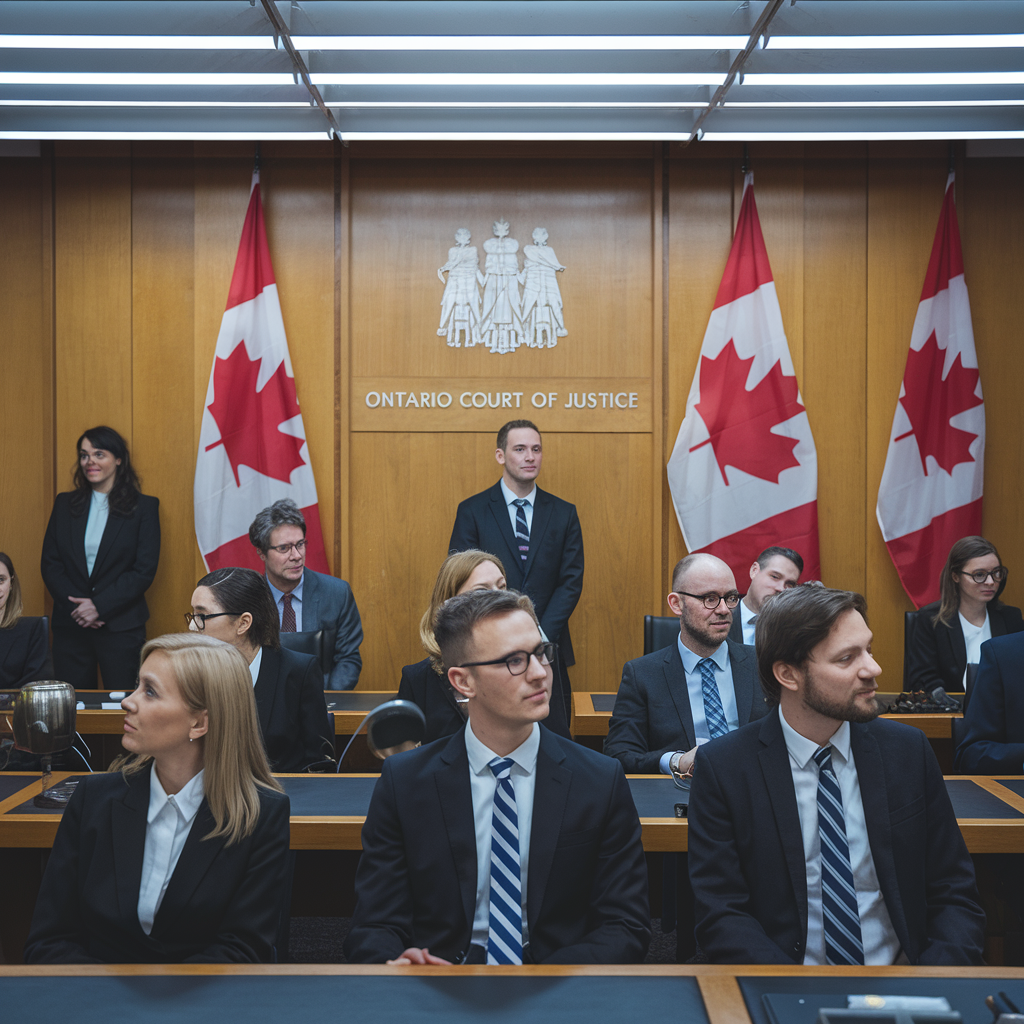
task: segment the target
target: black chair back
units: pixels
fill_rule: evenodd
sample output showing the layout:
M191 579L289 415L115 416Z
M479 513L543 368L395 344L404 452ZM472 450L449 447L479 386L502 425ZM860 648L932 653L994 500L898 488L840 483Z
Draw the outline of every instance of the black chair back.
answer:
M644 615L644 655L672 646L680 632L679 618L675 616L660 616Z
M902 688L904 692L909 692L909 654L919 615L919 611L906 611L904 621L904 641L903 664L903 679Z
M295 652L314 656L322 667L322 659L323 630L316 631L286 632L280 634L281 646Z

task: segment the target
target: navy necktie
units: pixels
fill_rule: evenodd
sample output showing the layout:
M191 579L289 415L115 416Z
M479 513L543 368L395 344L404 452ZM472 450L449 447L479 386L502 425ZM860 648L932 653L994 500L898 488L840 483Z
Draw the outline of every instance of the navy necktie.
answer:
M525 512L525 506L530 503L525 499L515 499L512 503L516 505L516 519L515 530L518 549L523 563L527 560L529 552L529 543L530 535Z
M727 734L729 730L715 676L715 666L713 660L705 657L698 664L701 675L703 701L705 716L710 738L714 739Z
M514 761L510 758L494 758L488 766L497 779L492 816L487 964L522 964L522 907L519 838L516 798L510 776Z

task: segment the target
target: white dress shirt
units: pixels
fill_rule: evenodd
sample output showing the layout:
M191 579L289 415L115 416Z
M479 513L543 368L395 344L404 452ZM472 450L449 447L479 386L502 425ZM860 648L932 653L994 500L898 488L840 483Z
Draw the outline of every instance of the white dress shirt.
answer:
M878 882L868 836L856 765L851 753L849 722L843 722L829 742L832 746L832 765L840 786L847 839L860 919L865 965L893 965L901 955L901 945L894 931ZM821 865L818 820L818 767L812 758L819 746L795 731L786 720L780 708L779 716L787 748L796 795L805 859L808 914L804 965L826 965L821 892Z
M519 499L519 495L514 494L507 486L503 478L499 482L506 505L509 513L513 534L515 533L517 506L513 503ZM528 531L532 532L532 522L537 490L536 484L531 491L524 499L527 503L523 507L526 518Z
M696 746L707 742L711 739L704 708L702 676L697 664L704 658L694 653L683 643L680 635L677 639L678 650L683 664L687 687L687 693L693 721ZM732 731L738 728L738 711L727 643L723 642L710 658L715 666L715 677L728 729ZM671 774L669 762L675 751L664 753L659 761L659 767L663 774Z
M969 622L962 614L958 614L965 642L967 657L966 661L967 665L980 663L980 646L992 637L989 615L986 608L985 621L980 627ZM967 672L966 667L962 682L965 692L967 685Z
M491 840L494 797L498 782L488 765L498 756L481 742L472 731L471 722L466 722L465 739L469 764L476 840L477 862L476 900L471 943L486 948L488 940ZM536 766L540 740L539 726L535 723L528 739L508 756L514 761L510 776L516 799L519 838L521 901L523 912L523 945L529 941L526 917L528 865L536 775Z
M93 490L91 497L84 542L85 554L88 572L91 577L106 524L108 520L109 512L108 494Z
M253 688L255 687L258 677L262 660L262 646L257 651L256 655L248 667L251 675Z
M158 778L155 763L151 767L150 794L140 889L137 910L140 925L147 935L151 933L154 921L204 796L202 769L177 794L170 796L166 794Z
M302 594L304 577L300 577L298 584L290 593L291 597L291 603L295 616L295 631L300 633L303 629L302 612ZM283 619L285 594L273 585L267 576L267 581L276 605L279 617L279 625Z
M758 613L749 610L742 599L737 608L741 617L741 622L743 643L754 647L755 641L756 622L753 621Z

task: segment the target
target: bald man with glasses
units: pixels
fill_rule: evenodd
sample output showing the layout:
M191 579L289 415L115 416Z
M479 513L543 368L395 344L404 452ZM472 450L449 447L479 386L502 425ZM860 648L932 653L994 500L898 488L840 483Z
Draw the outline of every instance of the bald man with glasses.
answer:
M603 752L619 760L627 773L671 774L680 779L690 777L697 746L764 716L768 710L758 682L754 648L727 639L739 597L732 571L724 561L710 554L692 554L682 559L673 570L672 592L666 598L671 611L680 618L680 633L675 644L625 664Z

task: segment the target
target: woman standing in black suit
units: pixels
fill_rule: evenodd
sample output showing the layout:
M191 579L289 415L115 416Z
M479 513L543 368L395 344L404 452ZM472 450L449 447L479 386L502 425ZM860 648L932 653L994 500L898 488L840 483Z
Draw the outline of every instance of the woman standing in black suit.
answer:
M429 605L420 622L420 640L429 657L417 663L403 667L397 698L416 703L426 715L426 729L423 742L427 743L442 737L452 735L465 725L466 717L456 700L456 695L445 676L440 652L433 633L434 618L441 605L455 595L479 589L506 589L504 566L496 556L476 548L448 555L440 567Z
M20 583L11 559L6 553L0 552L0 688L15 689L29 682L46 678L44 674L48 652L48 640L44 618L22 617L22 601Z
M930 693L939 686L949 693L965 690L967 664L978 664L981 644L992 637L1024 630L1021 609L1001 603L999 598L1006 584L1008 569L1003 566L995 546L978 535L960 539L952 546L940 580L941 600L925 606L920 611L907 656L909 660L908 681L911 689Z
M322 672L315 657L281 648L278 613L265 577L251 569L224 567L200 579L192 597L192 612L185 615L190 628L233 645L242 655L249 667L266 754L273 771L284 773L332 769L333 725L326 706Z
M282 906L282 894L289 843L289 801L270 773L260 742L250 678L243 660L229 645L193 634L171 634L145 644L137 688L122 703L125 713L123 745L129 753L116 771L95 774L80 781L63 815L40 889L25 954L26 963L84 963L271 962Z
M78 463L74 477L75 491L58 494L44 537L41 564L42 577L53 598L53 658L56 677L79 688L95 688L97 664L107 689L133 690L149 612L144 595L156 575L160 552L159 499L141 494L125 440L112 428L101 426L86 431L77 441Z

